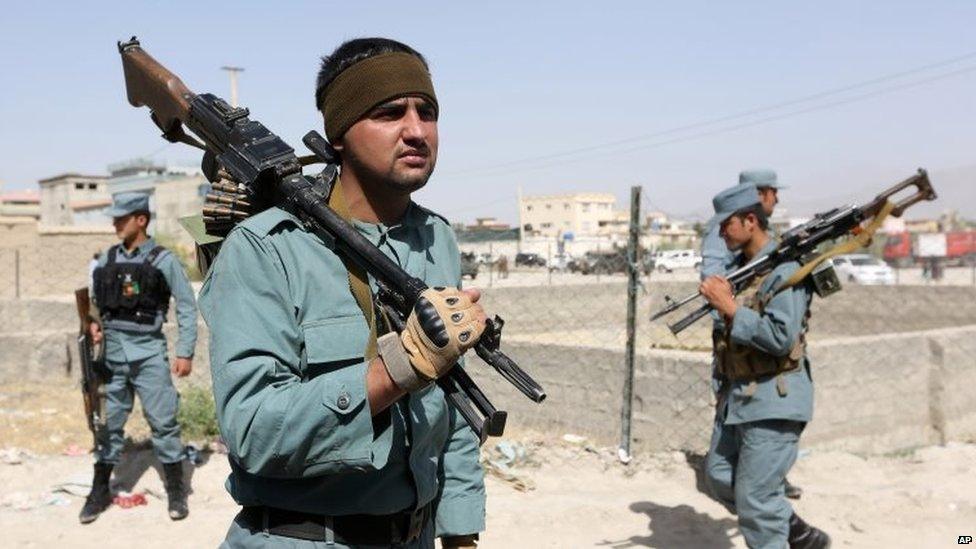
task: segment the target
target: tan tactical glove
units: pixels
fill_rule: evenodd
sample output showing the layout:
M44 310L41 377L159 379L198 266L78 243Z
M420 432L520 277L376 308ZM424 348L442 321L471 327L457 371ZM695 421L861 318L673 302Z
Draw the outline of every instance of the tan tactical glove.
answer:
M400 334L387 334L378 339L378 350L393 380L402 390L413 391L444 375L456 363L460 356L477 342L485 328L486 316L480 306L473 302L469 295L455 288L434 287L424 291L408 317L404 331Z

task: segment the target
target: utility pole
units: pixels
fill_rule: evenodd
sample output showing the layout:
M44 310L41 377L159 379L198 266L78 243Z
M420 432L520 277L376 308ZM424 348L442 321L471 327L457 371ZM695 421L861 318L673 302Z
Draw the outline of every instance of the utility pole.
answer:
M518 219L518 237L517 252L522 252L522 242L524 237L523 230L523 226L524 222L522 214L522 187L520 183L517 187L517 197Z
M236 108L238 105L238 74L244 71L244 68L231 66L224 66L220 69L227 71L230 77L231 96L230 99L231 106Z

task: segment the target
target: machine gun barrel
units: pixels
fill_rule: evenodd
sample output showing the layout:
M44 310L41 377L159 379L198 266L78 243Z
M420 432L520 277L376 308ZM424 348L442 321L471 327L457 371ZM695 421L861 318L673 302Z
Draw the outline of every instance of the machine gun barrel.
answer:
M772 271L777 265L789 261L799 261L812 252L821 244L849 234L859 234L863 228L860 224L868 219L878 216L890 201L892 206L889 214L899 218L907 208L919 202L934 200L937 196L925 170L919 168L917 173L885 190L864 206L851 206L838 208L816 215L811 221L786 232L776 250L731 272L726 275L735 293L750 283L754 278ZM676 335L708 314L713 308L706 303L669 326L672 333ZM675 301L666 296L667 305L651 316L652 321L676 311L699 297L700 292ZM895 202L894 198L908 187L915 187L915 192Z

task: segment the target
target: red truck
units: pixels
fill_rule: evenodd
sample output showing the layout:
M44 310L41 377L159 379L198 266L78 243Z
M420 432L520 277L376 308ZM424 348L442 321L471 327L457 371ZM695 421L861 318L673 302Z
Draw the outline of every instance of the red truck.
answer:
M894 233L889 235L884 248L883 257L892 267L905 267L915 265L920 259L931 258L942 258L945 265L973 265L976 261L976 230L968 230L943 233L922 233L914 234L907 232Z

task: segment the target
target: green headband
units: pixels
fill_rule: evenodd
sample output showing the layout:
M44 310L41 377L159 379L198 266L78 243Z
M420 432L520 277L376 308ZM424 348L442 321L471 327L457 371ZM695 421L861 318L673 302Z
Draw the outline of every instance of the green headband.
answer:
M320 108L325 120L326 137L333 143L338 139L356 122L376 106L394 98L410 95L422 96L432 103L436 110L438 106L429 72L421 60L412 54L397 52L377 55L356 63L342 71L327 87Z

